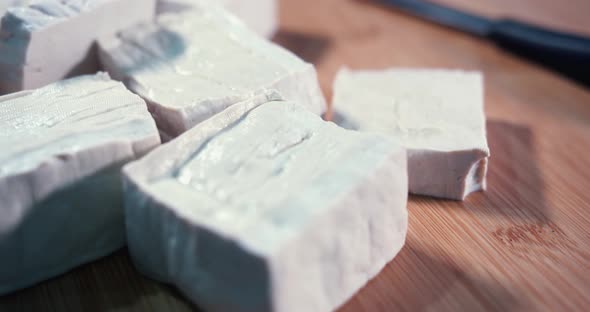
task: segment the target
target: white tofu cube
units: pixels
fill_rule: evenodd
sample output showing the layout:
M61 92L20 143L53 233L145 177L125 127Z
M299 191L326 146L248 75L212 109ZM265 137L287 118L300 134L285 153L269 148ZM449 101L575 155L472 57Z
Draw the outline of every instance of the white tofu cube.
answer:
M103 73L93 76L83 76L55 83L33 91L25 91L0 97L0 294L11 292L65 272L74 267L106 255L123 246L125 241L124 218L120 169L126 162L137 158L159 144L158 132L143 100L130 92L120 83L109 79L108 75Z
M82 74L94 74L99 68L95 45L96 40L104 36L111 36L117 32L140 22L152 20L155 14L155 0L98 0L90 1L68 0L37 0L26 6L14 7L8 9L2 20L0 34L0 94L41 87L64 78Z
M146 99L163 137L167 139L175 137L194 126L230 106L271 90L277 90L283 99L306 103L308 109L317 114L324 113L326 104L319 86L314 66L305 62L286 50L253 33L238 20L216 6L205 6L198 10L192 10L188 13L160 15L156 23L138 26L121 33L118 37L100 42L100 56L104 66L114 78L124 81L129 89Z
M176 285L185 295L207 311L329 311L338 307L381 270L398 252L404 243L407 227L407 170L405 150L385 137L344 130L291 102L265 101L268 97L264 97L234 105L124 168L128 247L139 270L156 279Z
M485 189L485 180L488 158L490 154L486 139L482 77L480 73L446 70L395 69L383 70L365 70L353 71L343 68L337 75L334 86L334 95L333 106L343 126L357 130L381 133L396 139L408 150L408 159L409 189L410 193L460 200L464 199L469 193Z

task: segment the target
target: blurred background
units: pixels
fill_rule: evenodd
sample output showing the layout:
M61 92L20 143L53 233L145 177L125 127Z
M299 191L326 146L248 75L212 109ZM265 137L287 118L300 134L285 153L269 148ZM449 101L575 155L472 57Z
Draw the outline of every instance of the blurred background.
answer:
M303 0L299 1L283 0L280 4L280 30L274 40L293 50L302 57L318 66L322 79L322 85L329 95L332 77L342 63L346 63L353 67L365 67L380 68L386 66L425 67L454 67L483 70L492 76L506 68L520 77L533 72L538 73L548 71L540 66L527 66L532 60L525 58L515 58L507 51L500 49L490 41L482 40L459 31L441 26L407 14L379 0ZM509 18L554 30L590 37L590 2L585 0L569 0L557 3L549 0L521 0L517 1L503 0L435 0L431 3L440 4L489 18Z

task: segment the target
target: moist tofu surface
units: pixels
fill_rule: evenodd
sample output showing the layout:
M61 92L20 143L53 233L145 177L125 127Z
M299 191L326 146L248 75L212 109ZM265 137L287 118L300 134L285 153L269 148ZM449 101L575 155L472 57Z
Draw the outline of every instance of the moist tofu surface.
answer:
M135 27L120 34L116 39L101 42L101 60L112 76L125 82L131 90L146 99L161 131L169 137L174 137L215 114L230 106L271 90L276 90L283 99L301 101L314 113L319 114L325 110L325 104L313 65L304 62L291 53L253 33L238 20L217 6L204 6L186 13L160 15L156 23Z
M265 103L246 102L235 105L197 126L124 169L128 243L133 259L140 270L150 276L175 285L187 296L205 310L244 311L328 311L336 308L350 297L395 256L403 244L407 227L407 175L405 150L383 136L347 131L323 120L293 102L270 101Z
M158 132L143 100L130 92L120 83L112 80L104 73L57 82L37 90L20 92L0 97L0 255L0 295L35 283L62 273L80 264L104 256L122 246L125 242L123 219L122 191L120 181L120 169L123 164L140 156L159 144Z
M470 192L485 189L485 175L489 153L485 131L485 118L483 110L483 86L481 74L474 72L416 69L364 70L355 71L344 69L337 74L334 86L334 108L342 126L358 130L382 133L396 139L408 150L410 192L420 194L453 199L464 199Z
M2 19L0 37L0 94L20 91L26 89L38 88L64 78L82 74L94 74L99 68L98 59L95 47L95 41L104 36L110 36L123 29L140 22L153 20L155 13L155 0L102 0L88 1L66 0L38 0L36 1L22 2L23 5L9 8Z

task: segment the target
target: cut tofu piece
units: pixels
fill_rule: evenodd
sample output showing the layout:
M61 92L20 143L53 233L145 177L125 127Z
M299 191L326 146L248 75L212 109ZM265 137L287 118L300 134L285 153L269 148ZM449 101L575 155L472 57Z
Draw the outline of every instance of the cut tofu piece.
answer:
M25 91L0 97L0 294L4 294L60 274L76 266L108 254L124 245L125 233L120 168L127 162L137 158L159 144L158 132L143 100L130 92L120 83L109 79L108 74L102 73L58 82L33 91Z
M99 69L95 45L95 41L103 36L111 36L117 32L140 22L152 20L155 14L155 0L97 0L91 1L69 0L37 0L26 6L9 8L2 20L0 35L0 94L40 87L67 77L83 74L95 73Z
M272 37L276 32L278 28L278 0L250 0L246 1L242 0L159 0L158 3L157 13L160 14L174 12L180 12L188 9L189 10L204 3L212 3L222 5L229 11L238 17L249 27L257 33L268 38Z
M124 168L124 180L127 234L130 253L139 270L156 279L176 285L182 292L206 311L329 311L339 306L382 269L398 252L404 243L407 227L407 170L405 150L386 137L345 130L316 116L297 104L275 101L264 103L265 96L256 101L247 101L233 106L195 127L171 142L156 149L145 157Z
M358 130L378 132L392 137L400 141L408 151L408 159L409 189L411 193L458 200L464 199L469 193L485 189L486 185L485 180L488 158L490 154L486 139L482 77L480 73L448 70L402 69L352 71L343 68L337 75L334 86L334 96L333 105L342 126Z
M230 106L271 90L277 90L283 99L306 103L308 109L317 114L324 113L326 104L319 86L314 66L305 62L286 50L260 37L248 29L238 20L217 6L204 6L186 13L161 15L156 23L135 27L123 32L116 39L100 41L100 57L104 66L114 78L124 81L129 89L146 99L164 139L174 137Z

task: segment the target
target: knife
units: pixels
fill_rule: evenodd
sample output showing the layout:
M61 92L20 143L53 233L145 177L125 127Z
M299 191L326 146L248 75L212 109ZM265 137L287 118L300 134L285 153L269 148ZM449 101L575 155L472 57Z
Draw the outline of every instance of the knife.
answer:
M590 88L590 38L577 35L553 30L511 19L490 19L431 2L418 0L378 0L382 3L436 23L468 33L477 37L488 39L504 49L554 70Z

